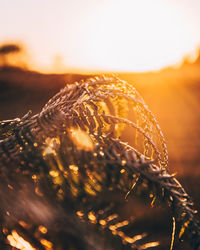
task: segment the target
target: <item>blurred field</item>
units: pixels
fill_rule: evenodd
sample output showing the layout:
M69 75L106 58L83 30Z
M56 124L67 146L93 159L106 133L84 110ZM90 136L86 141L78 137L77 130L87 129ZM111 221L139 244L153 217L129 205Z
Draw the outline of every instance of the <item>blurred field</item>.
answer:
M169 153L170 168L171 172L177 172L177 176L185 188L195 201L197 210L200 206L199 196L200 174L200 126L199 128L200 118L200 55L194 63L185 63L179 68L167 68L159 72L141 73L115 73L118 77L131 83L140 93L143 97L149 108L155 115L158 121L166 139ZM72 74L43 74L9 66L0 68L0 120L21 117L31 109L34 113L39 112L48 99L56 93L62 87L66 84L83 79L88 77L88 75ZM161 217L156 223L163 220Z

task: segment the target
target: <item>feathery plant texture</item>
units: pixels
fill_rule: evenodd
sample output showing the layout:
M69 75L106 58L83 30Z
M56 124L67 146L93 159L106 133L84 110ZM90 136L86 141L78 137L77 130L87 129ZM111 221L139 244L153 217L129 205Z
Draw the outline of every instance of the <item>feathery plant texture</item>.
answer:
M138 249L159 248L160 242L155 236L155 241L149 241L145 234L132 234L131 229L135 226L132 217L125 219L117 212L124 200L114 199L115 194L120 193L125 199L134 195L134 188L140 196L145 191L152 200L152 204L157 201L171 208L173 215L173 222L178 224L179 236L180 240L186 233L189 237L193 249L198 249L200 242L200 230L191 199L177 180L168 170L168 155L165 140L157 122L140 95L133 86L115 77L109 77L101 76L67 85L46 104L40 113L32 116L30 112L21 119L17 119L0 122L0 189L1 215L0 224L1 234L0 239L1 249L9 249L10 245L19 249ZM129 144L124 139L129 133ZM173 239L170 247L173 248ZM111 196L106 199L106 194ZM174 227L173 238L175 233Z

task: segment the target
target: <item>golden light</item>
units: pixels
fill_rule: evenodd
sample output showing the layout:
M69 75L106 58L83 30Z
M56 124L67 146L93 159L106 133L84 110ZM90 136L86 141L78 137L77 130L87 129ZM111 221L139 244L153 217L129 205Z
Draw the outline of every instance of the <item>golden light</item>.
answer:
M40 225L38 229L39 229L39 230L42 234L46 234L48 230L47 229L47 228L41 225Z
M69 130L69 134L71 139L73 142L80 150L91 151L94 149L94 145L89 135L90 134L88 134L84 131L80 129L70 128Z
M48 173L53 177L58 177L59 176L59 172L54 170L52 170Z
M41 239L40 241L43 246L44 246L46 250L53 250L53 244L49 241L45 239Z
M19 249L35 250L36 249L32 247L30 243L25 240L14 230L13 230L11 235L8 235L7 238L8 241L11 246L16 248Z

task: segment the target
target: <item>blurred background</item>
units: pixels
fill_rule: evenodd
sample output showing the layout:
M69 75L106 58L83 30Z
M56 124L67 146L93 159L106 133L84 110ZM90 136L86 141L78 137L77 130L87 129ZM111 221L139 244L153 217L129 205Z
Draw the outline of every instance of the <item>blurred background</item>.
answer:
M155 115L162 129L167 142L171 172L177 172L177 176L185 188L195 201L197 210L200 205L199 197L200 171L200 82L200 0L194 0L100 0L62 0L58 1L52 0L37 1L33 0L22 0L16 1L1 1L0 18L0 120L21 117L31 109L34 113L39 112L48 99L67 83L86 78L90 74L112 73L129 82L138 90L151 110Z

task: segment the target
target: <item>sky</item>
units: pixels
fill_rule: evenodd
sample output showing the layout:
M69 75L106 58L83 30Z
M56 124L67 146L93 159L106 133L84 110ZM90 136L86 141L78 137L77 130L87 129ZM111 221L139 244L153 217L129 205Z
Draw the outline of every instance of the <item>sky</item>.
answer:
M200 0L0 0L0 43L17 41L24 43L28 53L32 64L37 70L44 71L63 71L72 69L76 69L90 71L94 70L105 71L144 71L157 70L163 67L178 63L185 55L194 53L197 48L200 44Z

